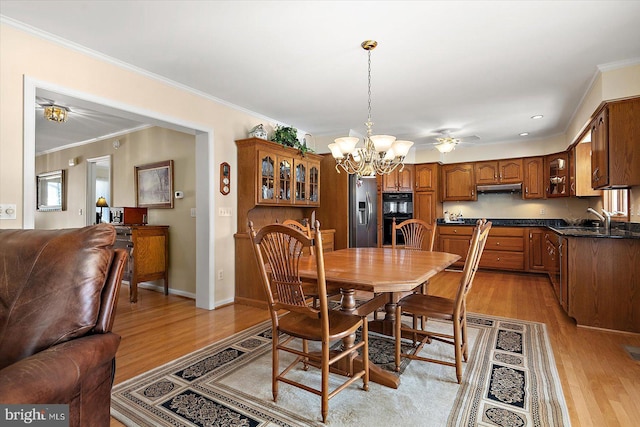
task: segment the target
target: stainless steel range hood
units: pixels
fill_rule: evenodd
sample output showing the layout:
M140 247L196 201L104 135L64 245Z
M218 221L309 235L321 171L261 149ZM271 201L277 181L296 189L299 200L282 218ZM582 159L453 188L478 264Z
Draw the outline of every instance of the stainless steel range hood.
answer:
M522 183L518 183L516 184L498 184L482 185L478 185L477 188L478 193L515 193L522 192Z

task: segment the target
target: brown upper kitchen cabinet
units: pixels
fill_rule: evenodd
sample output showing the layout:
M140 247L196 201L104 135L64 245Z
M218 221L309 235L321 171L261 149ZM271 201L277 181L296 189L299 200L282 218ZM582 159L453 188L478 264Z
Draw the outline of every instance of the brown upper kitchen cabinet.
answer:
M414 165L406 164L404 166L400 166L390 173L383 176L383 192L411 192L413 189L413 179Z
M570 152L571 184L571 196L583 197L592 196L602 196L602 190L594 190L591 186L591 142L577 143Z
M475 165L475 170L476 184L480 185L491 184L500 184L519 183L523 181L523 162L521 158L516 159L511 159L490 161L476 162Z
M426 164L419 164L415 165L415 191L437 191L438 187L439 163L428 163Z
M446 164L442 166L443 197L442 198L443 201L473 201L477 200L477 195L475 189L474 163L455 163L453 164Z
M442 203L438 202L437 192L416 192L414 195L414 217L432 225L436 223L438 217L442 217L443 213Z
M570 183L569 170L569 159L568 152L563 152L561 153L552 154L545 157L545 190L547 198L565 197L569 197L570 193L569 188Z
M523 199L542 199L545 197L544 174L544 157L529 157L523 159L524 178L523 181Z
M640 97L630 99L605 103L597 113L590 126L591 130L592 155L591 164L591 181L593 189L622 188L640 185L640 137Z

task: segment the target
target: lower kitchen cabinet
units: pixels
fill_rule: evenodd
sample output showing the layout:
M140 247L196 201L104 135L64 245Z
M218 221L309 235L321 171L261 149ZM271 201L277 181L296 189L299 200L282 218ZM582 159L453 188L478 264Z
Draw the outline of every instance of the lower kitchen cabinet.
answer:
M521 271L525 271L525 249L524 238L526 227L492 227L483 253L479 264L479 268ZM438 247L440 251L458 254L462 258L452 266L463 266L465 261L474 227L470 225L445 225L438 225Z
M599 328L640 333L640 239L566 237L561 249L567 249L562 258L566 260L565 270L560 265L560 284L567 284L567 313L575 319L578 325Z
M527 228L519 227L492 227L489 234L479 265L480 267L504 270L512 270L523 271L525 268L525 259L524 252L525 248L524 241L524 234Z
M532 271L538 271L542 272L546 271L544 263L544 255L545 245L544 236L545 230L540 228L528 228L528 241L529 245L528 250L528 263L527 270Z
M437 229L438 239L438 250L441 251L460 255L461 258L455 263L451 265L455 267L460 267L464 266L473 230L473 226L457 225L438 225Z

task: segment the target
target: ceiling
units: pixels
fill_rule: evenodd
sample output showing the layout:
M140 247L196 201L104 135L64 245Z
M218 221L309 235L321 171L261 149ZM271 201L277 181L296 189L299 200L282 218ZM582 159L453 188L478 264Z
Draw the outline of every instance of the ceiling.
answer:
M2 21L31 27L190 88L212 98L253 112L269 121L290 125L316 136L340 136L352 130L364 135L367 116L367 54L359 45L368 38L379 42L371 57L373 133L383 133L415 141L417 148L431 148L436 129L457 129L452 136L478 135L474 144L509 143L519 144L564 133L600 66L640 64L640 2L636 1L387 1L378 2L330 1L16 1L0 0ZM81 109L74 115L73 99L50 99L72 108L67 124L37 122L36 142L51 147L64 141L78 142L138 127L143 123ZM530 118L537 114L545 115L538 121Z

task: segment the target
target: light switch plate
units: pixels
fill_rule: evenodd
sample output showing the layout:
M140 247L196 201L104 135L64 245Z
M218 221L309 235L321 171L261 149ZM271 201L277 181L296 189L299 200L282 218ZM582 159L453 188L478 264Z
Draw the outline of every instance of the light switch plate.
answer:
M232 208L230 207L220 207L219 210L219 216L229 216L229 218L232 214Z
M0 204L0 219L16 219L16 204Z

